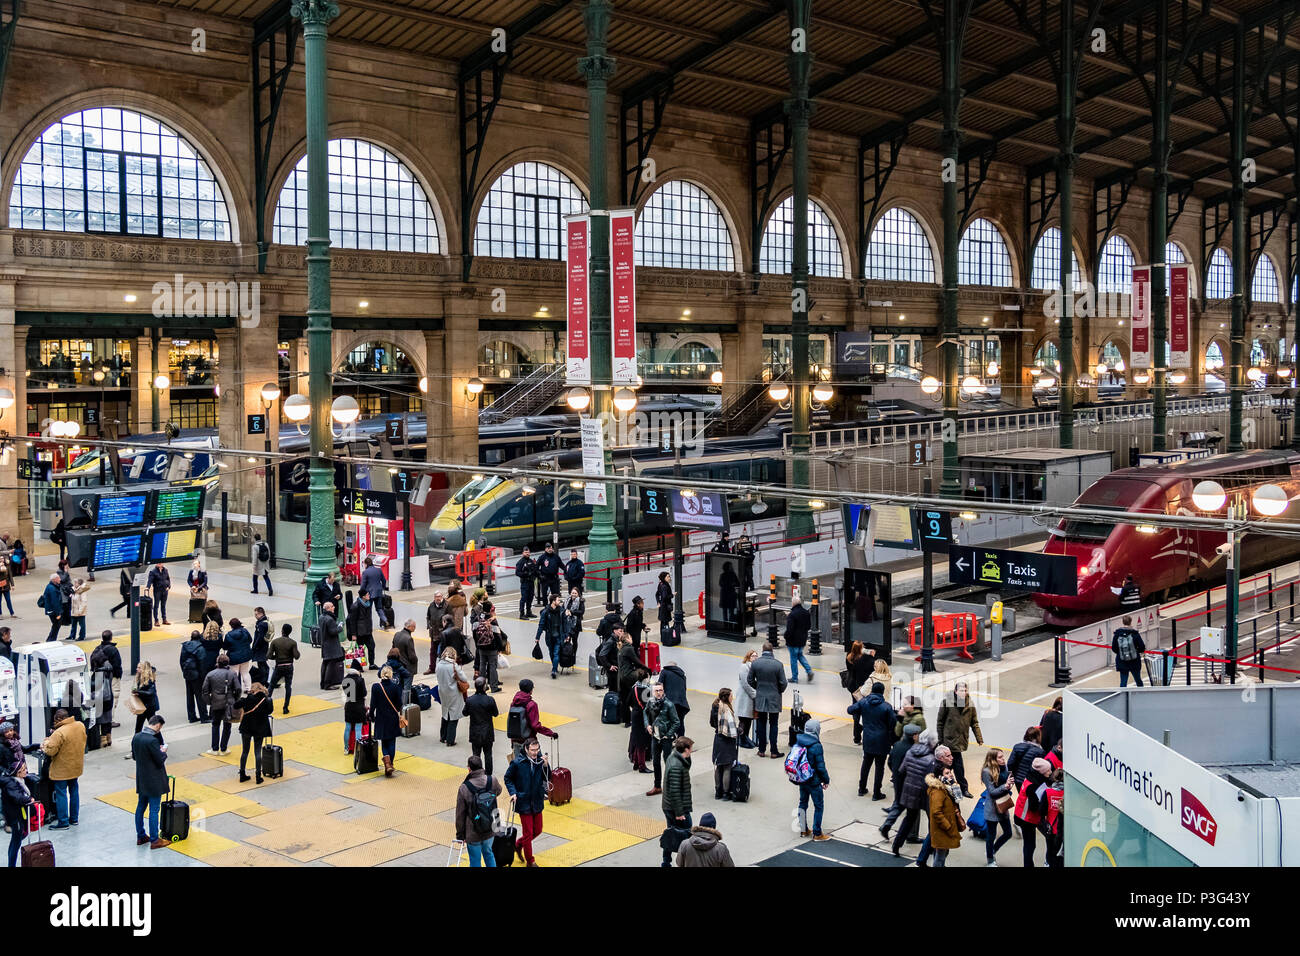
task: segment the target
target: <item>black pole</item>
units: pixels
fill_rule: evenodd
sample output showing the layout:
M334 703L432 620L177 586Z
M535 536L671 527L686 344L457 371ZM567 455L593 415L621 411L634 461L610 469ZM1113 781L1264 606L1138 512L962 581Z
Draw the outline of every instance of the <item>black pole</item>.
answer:
M404 562L400 582L400 591L413 591L412 571L411 566L413 555L413 528L411 512L411 503L408 495L403 506L404 535L403 540Z
M685 631L684 622L683 588L684 538L683 533L679 528L675 528L674 533L674 627L676 631L676 638L680 641ZM679 478L683 475L681 459L682 424L678 423L674 430L674 477Z
M132 568L130 599L130 618L131 622L130 639L130 648L131 674L135 673L138 667L140 659L140 591L137 569Z
M272 449L269 431L269 411L265 417L267 432L265 440L265 450L268 454L265 461L266 509L267 543L270 554L269 567L274 570L277 566L276 551L276 525L275 478L273 461L270 455Z
M222 490L221 497L221 518L220 539L221 543L220 552L222 560L229 560L229 553L228 492Z
M921 673L932 672L936 670L933 660L933 558L931 550L923 550L923 630L921 654ZM928 474L923 477L923 493L928 499L932 492L932 478ZM890 622L881 622L886 626Z

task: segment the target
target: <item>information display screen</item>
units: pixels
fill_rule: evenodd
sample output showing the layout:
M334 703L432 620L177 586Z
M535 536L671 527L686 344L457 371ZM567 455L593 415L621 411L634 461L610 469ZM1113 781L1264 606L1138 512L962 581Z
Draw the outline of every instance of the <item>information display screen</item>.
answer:
M147 493L107 496L100 496L97 501L95 528L101 529L143 524L145 519L146 506L148 497Z
M192 487L161 489L155 493L155 509L154 520L159 523L178 521L192 521L200 518L203 502L204 490L201 486Z
M149 562L163 562L188 558L197 549L199 526L191 526L154 530L149 536L148 557Z
M141 531L126 534L98 536L94 541L93 551L88 564L90 570L98 570L134 566L142 563L142 556L144 545L144 536Z

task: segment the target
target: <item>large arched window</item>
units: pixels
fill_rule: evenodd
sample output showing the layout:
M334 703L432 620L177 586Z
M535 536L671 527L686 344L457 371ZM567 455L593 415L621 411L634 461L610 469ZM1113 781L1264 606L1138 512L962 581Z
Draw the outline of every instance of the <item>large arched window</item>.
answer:
M1031 274L1032 288L1042 290L1058 289L1060 285L1061 230L1052 226L1044 231L1034 252ZM1078 290L1082 284L1077 257L1071 249L1071 284L1073 289Z
M635 241L637 264L654 267L718 271L735 271L735 259L730 232L718 206L705 191L693 183L683 180L669 180L649 197L637 219Z
M1280 292L1277 271L1270 257L1266 254L1262 254L1259 258L1252 280L1251 293L1252 302L1280 302Z
M331 244L336 248L439 253L438 224L424 191L408 167L392 153L370 142L354 139L331 139L328 144L328 182ZM274 242L286 245L303 245L307 238L307 156L302 157L281 190L274 222Z
M1224 299L1231 298L1233 283L1233 270L1231 260L1227 253L1221 249L1215 249L1210 259L1206 279L1206 297L1210 299Z
M958 280L961 285L1010 286L1013 280L1011 260L1006 244L996 226L986 219L976 219L970 223L960 241L958 253Z
M864 276L868 279L891 281L935 283L935 266L931 248L925 233L916 217L904 209L895 207L884 212L877 220L872 230L865 255Z
M96 108L70 114L47 128L24 156L10 196L10 226L14 228L231 241L231 230L226 200L207 163L179 133L147 115L120 108Z
M563 172L545 163L523 162L505 171L493 185L478 212L474 244L475 255L510 258L561 259L565 248L564 217L586 212L588 206L580 190Z
M1127 241L1118 236L1113 236L1106 242L1099 257L1098 280L1098 291L1103 293L1130 294L1132 290L1134 255Z
M808 249L810 274L815 275L840 278L844 276L843 260L839 237L832 222L823 209L814 200L808 200ZM763 236L760 257L760 272L790 274L792 269L793 249L793 197L788 197L775 210L769 220Z

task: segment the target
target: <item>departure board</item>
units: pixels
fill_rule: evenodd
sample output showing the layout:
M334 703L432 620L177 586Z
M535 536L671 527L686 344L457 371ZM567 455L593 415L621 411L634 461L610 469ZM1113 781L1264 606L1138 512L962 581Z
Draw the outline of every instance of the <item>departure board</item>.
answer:
M192 521L201 517L204 493L204 488L196 487L171 488L158 490L155 495L155 509L154 520L160 523L176 521Z
M94 541L93 553L88 563L90 570L100 570L138 565L143 561L144 536L140 531L128 534L108 535L97 537Z
M199 527L195 525L154 531L150 533L148 553L150 562L162 562L188 558L197 548Z
M101 496L97 499L96 528L101 529L143 524L145 519L146 505L148 497L147 493Z

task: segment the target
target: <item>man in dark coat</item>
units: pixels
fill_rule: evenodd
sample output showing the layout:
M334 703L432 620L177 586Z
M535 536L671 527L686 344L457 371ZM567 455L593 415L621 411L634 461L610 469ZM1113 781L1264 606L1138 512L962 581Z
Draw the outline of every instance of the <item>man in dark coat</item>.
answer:
M392 647L399 651L403 665L406 669L408 675L403 684L403 690L404 698L409 696L414 675L418 672L418 657L414 641L414 635L417 625L415 619L407 619L403 628L396 633L393 639Z
M492 754L495 732L493 719L500 715L496 700L487 693L487 682L482 676L474 680L474 693L465 701L464 712L469 718L469 739L472 749L473 755L480 758L487 773L491 775L493 763Z
M1145 644L1139 631L1132 627L1132 615L1125 615L1122 620L1122 626L1113 631L1111 648L1114 656L1115 666L1120 676L1120 687L1126 687L1130 677L1135 679L1137 686L1142 687L1142 662L1145 651Z
M666 696L673 704L678 714L678 723L675 736L685 736L684 722L689 711L690 707L687 697L687 680L683 670L677 663L670 661L662 669L658 679L664 687Z
M544 604L548 601L550 597L559 594L559 577L562 570L562 561L555 551L553 543L548 542L545 547L545 551L537 560L538 571L541 587L539 601Z
M365 558L365 566L361 576L360 585L360 590L369 596L375 607L380 620L381 629L391 629L393 622L385 616L384 604L383 600L386 583L382 569L375 566L372 555Z
M120 684L123 672L121 655L113 640L112 630L106 629L101 633L101 642L90 655L90 664L92 671L99 672L107 670L111 675L111 688L113 708L120 697ZM121 725L113 719L113 711L111 707L107 717L112 729ZM211 670L204 660L204 674ZM8 628L2 629L7 632Z
M456 648L458 662L468 656L467 647L465 636L461 628L455 626L453 617L449 614L444 616L442 623L443 627L440 634L438 649L438 658L449 647Z
M205 721L209 718L201 696L201 687L207 672L204 668L205 654L199 631L192 631L189 639L181 645L179 661L180 669L186 687L186 702L187 716L190 723Z
M903 728L902 736L891 748L888 759L888 763L894 795L893 803L887 808L885 821L880 828L883 837L888 838L891 827L904 811L900 802L904 780L902 766L908 752L915 743L923 728L913 723L907 723Z
M170 625L166 612L166 604L171 585L169 572L162 562L158 562L149 572L147 579L147 586L152 593L154 624Z
M564 571L565 581L570 589L577 588L579 593L583 593L586 569L584 564L580 558L577 550L573 549L569 560L565 566Z
M504 777L505 785L515 803L515 809L520 825L518 851L523 855L527 867L536 867L532 846L534 839L543 832L543 813L545 805L545 795L550 775L549 761L541 753L540 745L535 737L530 737L525 742L520 752L511 763Z
M1045 751L1051 751L1063 738L1063 698L1058 696L1054 701L1052 707L1044 712L1040 720L1041 744Z
M335 616L335 607L333 602L326 602L318 619L321 639L321 666L320 683L321 689L331 689L338 686L338 682L326 683L333 663L344 660L344 655L340 638L340 627ZM370 621L367 614L366 621Z
M54 641L58 639L58 632L61 625L64 602L58 574L51 574L49 581L46 585L40 599L39 604L50 621L51 626L46 641Z
M520 585L519 617L524 620L533 617L532 610L535 583L538 576L538 564L531 556L531 550L525 546L515 568Z
M370 664L370 669L377 669L375 645L373 637L373 621L371 615L371 609L373 605L367 593L363 591L349 612L347 620L348 632L352 640L356 641L367 649L367 659ZM339 656L342 657L341 649Z
M925 780L926 776L935 772L937 764L935 755L938 737L934 730L927 730L918 738L918 742L909 749L901 765L902 787L899 802L904 811L903 820L893 841L892 850L895 856L900 856L900 848L928 805L928 790Z
M341 605L343 598L341 589L337 583L337 573L331 570L324 578L319 581L313 590L313 600L319 612L324 603L331 602L337 607Z
M754 706L758 748L757 755L761 757L767 756L769 736L771 743L771 757L776 758L783 757L784 753L778 750L778 726L782 694L788 685L784 667L775 658L771 643L765 641L762 653L751 665L747 683L755 689Z
M848 713L859 718L862 726L862 743L864 756L860 772L858 796L866 795L870 769L874 764L875 770L872 800L884 800L886 796L882 790L883 774L887 756L890 750L897 714L889 703L884 700L884 684L875 681L871 686L871 693L865 696L858 696L848 709Z
M693 808L690 776L692 739L683 736L676 738L666 763L664 784L661 804L668 828L691 830L691 817ZM672 852L666 845L663 849L662 867L672 866Z
M134 819L137 833L137 845L149 844L153 850L170 846L168 841L159 838L159 818L162 795L168 791L168 776L166 772L167 748L163 740L161 731L165 721L161 715L156 714L149 718L145 726L132 740L132 756L135 762L137 801ZM144 813L147 807L149 815L149 829L147 835L144 826Z
M809 681L813 681L813 672L804 654L804 650L811 627L811 615L803 605L800 596L795 596L792 600L792 607L786 618L785 639L789 652L790 661L791 683L798 683L798 666L801 662Z
M617 677L620 700L620 714L625 725L630 727L632 716L632 697L637 681L637 674L640 664L638 653L629 635L624 634L618 645L617 662L613 676Z
M646 792L647 797L662 793L662 760L669 752L676 735L676 729L680 722L675 706L666 696L664 685L660 682L654 682L653 696L646 702L642 715L651 743L653 758L654 786Z

